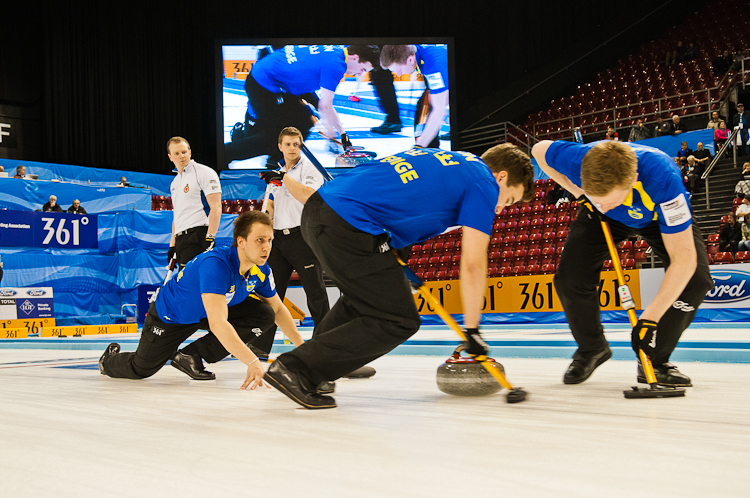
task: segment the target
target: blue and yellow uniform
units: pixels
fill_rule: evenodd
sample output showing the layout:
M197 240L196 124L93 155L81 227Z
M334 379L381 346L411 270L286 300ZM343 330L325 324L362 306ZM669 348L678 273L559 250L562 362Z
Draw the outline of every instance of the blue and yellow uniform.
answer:
M210 326L201 296L206 293L224 295L228 306L228 320L241 340L246 343L253 340L274 324L275 314L270 306L252 294L268 298L276 295L273 275L268 265L254 266L243 275L239 272L240 265L237 247L220 247L203 253L193 259L160 289L155 301L150 307L144 323L137 351L111 355L103 361L103 373L111 377L138 379L151 376L173 357L181 344L199 329L209 330ZM182 349L181 353L188 356L197 356L209 363L214 363L224 358L229 354L214 334L210 332Z
M206 317L201 295L206 293L225 295L228 308L240 303L253 293L268 298L273 297L276 293L273 275L267 263L262 266L253 266L244 276L239 272L240 264L236 247L220 247L203 253L192 260L160 289L155 304L159 317L167 323L188 324L197 323Z
M680 233L692 228L698 267L679 297L658 322L659 341L652 361L657 368L666 365L683 332L690 324L707 291L713 287L702 235L698 227L693 222L689 203L680 174L672 158L657 149L627 142L637 157L637 182L623 204L606 212L601 218L607 220L615 243L637 235L646 240L655 254L668 266L670 259L662 235ZM571 225L554 279L555 288L563 306L569 326L578 346L573 360L588 361L592 358L607 357L609 347L601 324L599 284L602 265L610 256L598 217L585 208L581 208L576 219ZM581 187L581 168L583 157L596 144L584 144L556 141L549 145L544 160L551 168L564 175L577 186Z
M447 45L416 45L416 58L417 66L420 72L424 77L431 94L435 95L448 91L449 87L448 70L448 60Z
M387 232L393 247L404 247L430 238L453 226L467 226L490 235L499 194L498 184L486 164L476 155L464 152L450 152L439 149L417 148L361 165L321 187L318 191L326 204L355 228L376 236ZM435 192L440 192L440 198L435 198Z
M322 187L307 200L302 216L302 235L318 257L328 276L336 283L342 294L320 325L316 337L277 359L289 370L300 373L315 385L326 380L334 380L387 353L413 335L420 327L420 319L403 269L389 247L402 247L426 239L459 224L489 234L500 193L497 181L488 166L477 156L468 153L416 148L411 150L360 165Z
M638 160L637 181L630 194L622 205L605 213L608 218L633 228L644 228L656 220L662 233L676 233L684 231L693 223L687 194L679 171L672 158L660 150L637 144L627 143L633 150ZM577 186L581 188L581 166L584 155L597 143L582 144L562 141L557 141L550 145L545 156L546 163L555 170L563 174Z
M294 95L301 95L314 92L321 88L334 91L346 72L346 50L340 46L330 45L289 45L267 56L254 64L251 70L251 75L261 87L273 93L288 93Z

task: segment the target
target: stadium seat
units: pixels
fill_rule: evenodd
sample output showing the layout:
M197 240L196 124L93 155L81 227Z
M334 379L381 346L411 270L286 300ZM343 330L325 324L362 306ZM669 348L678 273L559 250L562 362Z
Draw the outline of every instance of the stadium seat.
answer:
M735 255L735 263L745 263L750 262L750 251L738 251Z
M602 268L603 271L610 271L614 270L614 265L612 260L608 259L604 261Z
M634 258L626 258L621 260L621 263L623 270L630 270L635 269L635 262Z
M731 252L717 252L713 257L713 265L729 264L733 263L734 259Z
M549 263L541 265L541 273L544 274L551 274L555 273L555 264L553 263Z
M524 275L526 274L526 267L522 265L516 265L518 266L514 266L512 270L512 274L513 276Z
M633 256L633 242L629 240L624 240L618 244L618 252L621 259L629 258Z
M526 274L529 275L537 275L541 273L541 269L539 265L537 264L530 264L526 266Z
M707 240L707 250L709 254L716 254L719 250L719 234L709 234Z

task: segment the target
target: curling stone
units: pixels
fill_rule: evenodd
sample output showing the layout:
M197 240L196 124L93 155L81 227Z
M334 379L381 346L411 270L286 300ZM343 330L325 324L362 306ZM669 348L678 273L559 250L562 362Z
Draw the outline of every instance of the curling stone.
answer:
M465 396L481 396L493 394L501 390L502 386L497 381L481 364L472 358L462 357L459 353L455 353L445 362L437 368L437 386L443 392L450 395ZM489 362L504 374L504 367L493 359L488 357Z

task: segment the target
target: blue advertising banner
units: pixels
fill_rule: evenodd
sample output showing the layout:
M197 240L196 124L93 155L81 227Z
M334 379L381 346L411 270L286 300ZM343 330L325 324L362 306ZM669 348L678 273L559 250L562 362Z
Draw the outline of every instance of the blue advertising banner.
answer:
M48 247L72 249L93 248L98 248L97 227L97 215L82 215L63 213L54 213L2 210L0 214L0 246L7 247Z

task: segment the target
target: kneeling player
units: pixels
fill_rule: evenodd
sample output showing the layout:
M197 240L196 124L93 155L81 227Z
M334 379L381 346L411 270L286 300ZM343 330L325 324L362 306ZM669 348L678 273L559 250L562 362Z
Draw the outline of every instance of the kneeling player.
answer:
M119 353L121 347L117 343L110 344L98 362L101 373L111 377L140 379L154 375L170 358L174 367L197 380L209 380L215 378L214 374L205 370L202 359L212 363L220 361L230 353L247 366L247 376L242 386L254 388L262 384L264 370L257 358L245 344L273 325L274 321L297 347L303 343L290 314L276 292L272 273L267 264L273 238L272 222L267 214L255 211L243 213L235 222L233 247L216 248L201 254L191 261L159 290L156 300L150 305L137 350L133 353ZM179 345L201 327L211 332L178 351Z

